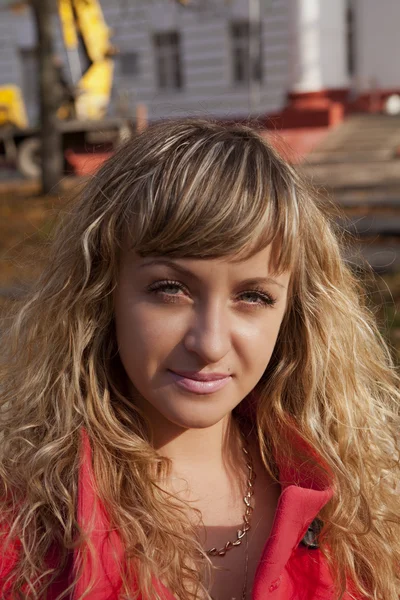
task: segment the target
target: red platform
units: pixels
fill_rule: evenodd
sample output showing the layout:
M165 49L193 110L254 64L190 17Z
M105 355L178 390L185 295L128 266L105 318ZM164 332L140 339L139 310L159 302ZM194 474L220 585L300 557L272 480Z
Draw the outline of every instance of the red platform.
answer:
M73 169L76 175L80 176L91 175L95 173L101 166L112 154L112 152L92 153L77 153L71 150L66 150L65 155L68 162Z

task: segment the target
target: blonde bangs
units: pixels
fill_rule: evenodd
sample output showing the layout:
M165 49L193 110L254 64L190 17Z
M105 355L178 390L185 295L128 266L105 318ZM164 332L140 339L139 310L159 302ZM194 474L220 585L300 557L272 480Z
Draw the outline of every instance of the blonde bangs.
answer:
M182 143L179 134L166 143L169 152L153 157L150 150L145 160L135 166L135 182L130 186L129 207L125 212L131 248L143 256L159 254L178 257L213 258L231 255L244 259L272 243L273 271L283 271L290 268L296 253L299 235L296 197L293 187L287 185L280 160L254 131L212 131L198 131L195 122L185 122L184 128L192 127L190 144ZM141 175L141 169L149 174L147 178ZM149 162L154 162L153 168L149 170Z

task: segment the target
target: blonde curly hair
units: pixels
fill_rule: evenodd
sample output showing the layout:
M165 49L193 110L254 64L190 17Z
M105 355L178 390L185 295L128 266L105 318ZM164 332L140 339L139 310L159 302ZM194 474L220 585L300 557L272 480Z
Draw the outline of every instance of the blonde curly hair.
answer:
M186 508L158 485L160 473L168 473L169 464L150 445L147 424L125 393L125 375L118 356L113 319L113 298L123 240L128 236L134 249L142 255L154 254L205 259L243 253L250 255L272 243L275 271L292 270L291 297L270 363L256 390L256 429L263 460L270 476L277 477L272 453L275 447L289 460L293 459L290 438L279 433L290 428L313 449L318 465L324 464L333 476L334 496L319 515L324 523L319 542L334 575L338 599L343 595L348 578L366 599L398 600L400 591L399 414L398 379L387 348L376 328L373 316L364 303L365 293L341 254L338 238L322 203L287 163L251 128L241 125L227 126L205 121L183 120L156 124L121 147L90 181L57 232L46 269L9 327L3 331L0 400L0 516L7 541L20 540L20 557L7 578L13 598L41 598L66 565L70 551L86 542L76 518L80 433L83 427L90 441L98 493L123 541L128 569L135 573L139 596L152 597L152 577L157 577L181 600L210 598L207 588L210 566L201 555L202 549ZM56 551L57 563L49 566L48 555ZM124 579L126 597L133 598Z

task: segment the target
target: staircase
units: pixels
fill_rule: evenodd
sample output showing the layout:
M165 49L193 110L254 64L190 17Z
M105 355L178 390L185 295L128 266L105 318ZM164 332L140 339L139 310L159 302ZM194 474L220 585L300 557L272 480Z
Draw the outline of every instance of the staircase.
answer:
M395 158L400 146L400 116L389 116L378 114L380 115L359 115L350 117L343 123L335 128L324 138L322 142L309 156L307 162L311 164L329 164L349 162L355 163L364 162L374 162L387 161Z
M350 117L328 133L307 157L306 161L301 164L301 170L319 189L321 195L325 194L345 210L346 218L340 222L343 228L366 242L359 245L361 251L373 268L381 272L400 271L400 117L364 114ZM351 258L351 262L358 263L359 258L356 252Z
M317 184L336 192L348 190L364 190L368 192L374 191L380 193L385 190L386 195L394 193L400 199L400 116L380 115L359 115L350 117L340 125L331 130L307 157L306 161L302 165L302 171Z

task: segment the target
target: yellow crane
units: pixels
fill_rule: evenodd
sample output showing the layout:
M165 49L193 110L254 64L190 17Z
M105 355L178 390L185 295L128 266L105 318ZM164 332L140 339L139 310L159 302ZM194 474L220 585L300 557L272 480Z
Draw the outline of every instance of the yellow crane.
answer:
M121 119L105 119L112 89L115 49L111 42L111 33L105 21L99 0L58 0L58 11L67 59L67 65L62 65L58 56L56 67L65 92L58 113L61 122L60 126L67 148L73 138L75 145L87 146L86 134L92 131L92 138L99 130L100 120L102 130L108 130L111 138L121 125ZM38 175L40 168L37 156L40 143L37 137L37 130L30 129L28 125L25 106L21 90L15 86L0 86L0 153L7 162L15 160L22 173L29 176ZM65 76L68 66L69 76Z
M75 115L81 119L98 119L105 116L110 99L114 67L112 57L116 52L110 41L110 31L105 22L99 2L95 0L58 0L59 15L72 78L76 81ZM79 52L79 37L82 41L90 64L86 70L82 68Z

